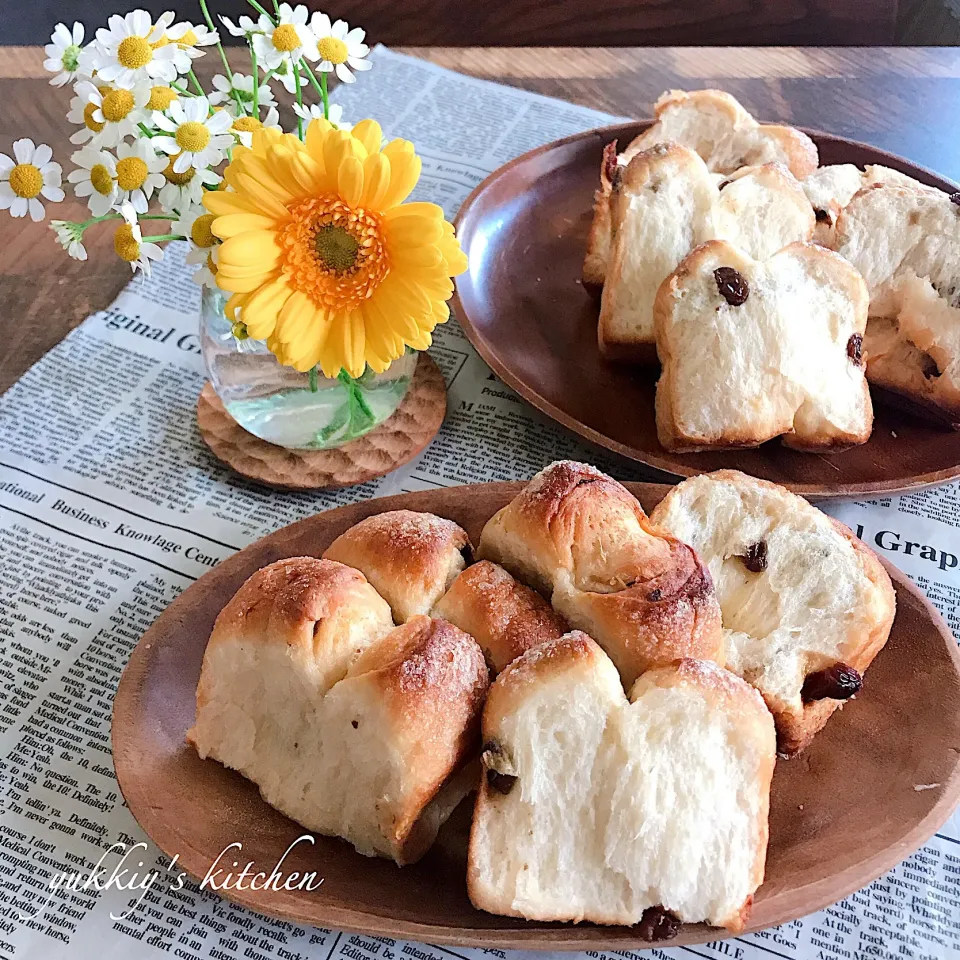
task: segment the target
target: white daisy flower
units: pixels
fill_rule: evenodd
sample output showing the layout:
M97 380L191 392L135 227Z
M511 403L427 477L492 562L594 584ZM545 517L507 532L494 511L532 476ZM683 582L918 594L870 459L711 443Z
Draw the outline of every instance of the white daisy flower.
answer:
M279 80L289 94L296 95L296 72L292 63L285 59L274 71L273 78ZM301 73L301 88L305 87L307 82Z
M51 85L59 87L73 81L77 76L80 66L81 46L84 36L83 23L75 22L71 31L62 23L57 24L51 37L51 42L44 47L47 58L43 63L45 70L58 74L50 80Z
M294 9L287 3L281 3L278 8L278 21L275 25L269 17L261 15L257 25L261 32L253 36L253 47L258 59L259 65L265 70L276 69L284 60L295 63L304 56L312 60L317 60L319 55L315 37L307 25L308 9L304 4L298 4Z
M93 217L99 217L108 213L117 202L116 161L112 155L94 146L89 146L72 154L71 160L77 167L68 174L67 180L73 184L76 196L81 199L87 198L87 205Z
M99 78L128 88L137 82L158 79L169 81L176 79L178 73L186 73L190 69L191 57L176 43L161 44L164 34L174 19L173 12L164 13L154 25L147 11L141 9L128 12L125 17L114 15L109 18L108 29L101 28L96 34L97 47L91 62Z
M175 173L184 173L191 167L198 169L219 165L234 142L228 131L234 119L226 110L215 111L211 116L208 98L199 96L187 99L185 103L178 100L170 104L169 115L155 113L153 119L156 126L172 135L153 137L153 145L168 154L177 156L172 167Z
M314 119L324 119L324 111L322 105L314 104L302 105L294 103L292 108L296 114L306 121L310 121ZM339 104L330 104L329 111L329 121L340 130L347 131L351 130L353 125L342 120L343 107Z
M80 224L69 221L55 220L51 222L51 227L55 232L57 240L71 258L81 261L87 260L87 253L82 242L83 228Z
M153 193L163 187L166 182L163 171L168 161L166 156L157 154L150 139L140 138L130 143L123 143L118 147L115 171L118 199L122 202L130 202L137 213L146 213Z
M191 167L183 173L175 173L173 169L177 157L170 157L163 171L165 184L160 190L157 197L163 212L179 215L180 211L186 210L201 203L205 187L215 187L222 178L210 169L198 169Z
M264 127L279 129L279 114L276 107L270 107L263 121L251 116L242 116L234 120L230 130L245 147L252 147L253 132Z
M237 25L226 16L221 15L219 18L232 36L247 38L260 31L259 25L248 16L239 16Z
M134 274L139 267L148 277L151 270L151 261L162 261L164 252L159 245L151 242L144 242L136 213L131 204L127 202L122 204L120 211L125 222L117 228L114 237L114 248L120 258L129 263Z
M84 106L84 128L71 136L71 142L78 144L91 140L99 147L112 147L128 137L137 136L138 124L148 121L149 117L147 107L151 98L151 87L148 81L138 82L129 89L118 87L109 89L96 86L91 81L81 81L75 87L77 95L95 106L89 114ZM96 131L91 137L90 130Z
M371 69L372 65L369 61L364 59L369 52L369 47L363 41L366 32L360 28L350 29L346 21L338 20L332 24L328 15L318 12L311 17L310 28L316 39L320 62L319 69L324 72L335 71L338 78L345 83L352 83L356 79L349 68L362 72Z
M165 84L156 84L150 87L150 98L147 104L146 109L151 116L155 112L166 112L174 101L179 98L179 93L171 87Z
M203 264L192 275L193 282L215 290L219 288L216 279L218 256L218 246L214 246L207 249L192 247L185 257L185 261L190 264Z
M219 39L218 33L205 26L199 26L186 21L172 25L165 33L160 42L161 47L167 43L176 43L192 60L204 55L203 51L196 49L199 47L212 45L217 43Z
M234 73L231 80L222 75L215 75L211 81L216 91L209 95L209 101L211 105L227 104L228 110L232 104L235 112L237 98L247 110L252 110L254 81L252 76L248 76L240 73ZM268 107L276 105L276 100L268 83L258 84L258 104L262 107Z
M33 221L38 222L44 218L44 206L37 197L42 197L51 202L60 202L65 198L61 185L62 166L52 160L52 149L46 144L36 145L32 140L25 138L13 143L14 159L0 153L0 209L8 209L13 217L25 217L28 211Z
M103 129L105 125L94 120L93 115L98 108L98 104L93 103L86 98L77 94L70 100L70 107L67 117L68 121L74 124L81 125L82 129L75 132L70 139L71 143L80 144L93 140ZM110 89L108 85L101 85L101 90L105 93Z

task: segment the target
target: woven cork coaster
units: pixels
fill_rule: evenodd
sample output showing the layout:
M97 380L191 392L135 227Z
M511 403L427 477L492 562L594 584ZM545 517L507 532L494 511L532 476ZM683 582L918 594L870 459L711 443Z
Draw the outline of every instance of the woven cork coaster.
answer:
M315 451L286 449L269 443L244 430L228 413L208 382L204 387L197 404L198 425L203 440L217 457L241 475L266 485L295 490L328 489L355 485L387 474L418 455L438 432L446 413L446 388L442 373L428 354L421 352L408 393L390 418L366 435L339 448Z

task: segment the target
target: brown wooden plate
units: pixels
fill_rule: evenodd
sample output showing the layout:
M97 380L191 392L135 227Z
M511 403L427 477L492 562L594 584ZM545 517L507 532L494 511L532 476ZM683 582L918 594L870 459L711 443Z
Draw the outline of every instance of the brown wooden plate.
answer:
M772 790L766 881L758 892L748 930L784 923L838 900L883 874L928 839L951 813L960 798L960 652L944 621L906 576L886 564L897 590L898 611L891 638L868 672L863 693L834 717L800 758L778 762ZM367 515L400 508L431 511L462 524L476 544L484 522L519 491L521 483L493 483L400 495L335 509L284 528L219 564L175 601L140 640L120 681L114 704L112 735L116 775L130 810L155 843L193 877L202 878L228 843L243 842L242 858L269 872L303 829L268 806L251 783L212 760L202 761L183 739L195 715L195 691L204 650L216 615L248 576L266 564L287 556L320 555L336 536ZM315 871L325 880L315 892L230 892L229 897L262 913L298 922L421 941L487 947L561 950L641 947L635 928L527 922L475 911L465 893L465 849L471 807L465 802L444 829L437 844L421 863L401 869L388 861L363 857L341 840L318 837L315 848L301 843L283 863L287 871ZM671 944L697 943L725 937L725 931L691 924ZM627 484L649 512L669 488L656 484Z
M596 341L599 304L579 283L603 146L616 138L622 146L651 124L644 122L591 130L524 154L493 173L470 194L457 216L457 232L470 261L469 271L456 281L455 312L468 338L497 375L517 393L547 415L584 438L627 457L681 478L729 467L785 485L793 491L814 498L891 493L930 486L960 476L960 433L928 422L874 394L876 413L873 435L866 445L829 456L789 450L776 439L755 449L678 455L662 449L657 439L654 415L656 368L608 363L600 357ZM885 164L932 186L954 192L956 185L908 161L865 144L822 133L807 131L817 144L822 163Z

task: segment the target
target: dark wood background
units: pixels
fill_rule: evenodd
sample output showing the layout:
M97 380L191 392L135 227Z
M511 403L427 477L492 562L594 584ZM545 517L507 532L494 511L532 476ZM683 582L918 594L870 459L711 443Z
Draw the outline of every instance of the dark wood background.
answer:
M362 25L373 40L390 45L586 46L800 44L864 45L893 43L897 38L898 0L329 0L306 0L307 5ZM197 0L138 0L137 4L99 0L47 0L32 3L3 0L4 30L0 42L13 45L46 43L53 23L66 19L99 25L111 13L139 6L156 13L172 8L188 19L200 19ZM242 0L210 0L212 10L233 17L253 10ZM922 29L943 0L919 0L925 8L916 25ZM907 37L905 42L942 44L950 41L931 29L931 38ZM915 7L918 0L903 0L903 7Z

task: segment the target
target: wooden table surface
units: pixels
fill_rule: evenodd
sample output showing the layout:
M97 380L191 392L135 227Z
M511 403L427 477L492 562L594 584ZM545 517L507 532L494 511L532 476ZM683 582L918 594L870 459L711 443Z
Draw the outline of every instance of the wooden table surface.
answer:
M737 96L760 120L778 120L864 140L960 181L960 133L955 122L960 111L960 48L648 48L598 49L558 48L404 48L406 52L465 73L554 96L618 114L647 118L658 95L669 87L719 86ZM112 231L88 232L88 262L76 263L59 248L48 225L13 219L0 210L0 393L87 315L108 305L131 275L128 267L112 251ZM0 152L10 154L13 140L25 136L51 145L67 176L73 149L67 140L73 129L65 120L71 89L49 87L39 48L0 48ZM48 205L48 218L80 219L85 209L69 195L64 204ZM202 80L218 66L216 55L199 60L197 71ZM239 67L246 56L244 50L233 50Z

